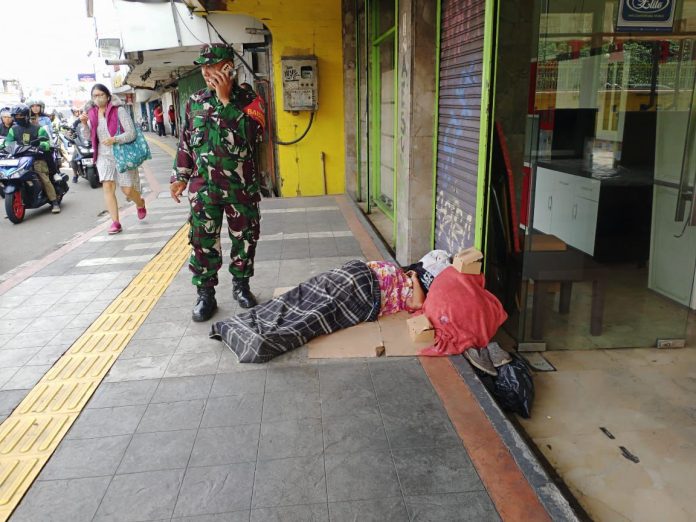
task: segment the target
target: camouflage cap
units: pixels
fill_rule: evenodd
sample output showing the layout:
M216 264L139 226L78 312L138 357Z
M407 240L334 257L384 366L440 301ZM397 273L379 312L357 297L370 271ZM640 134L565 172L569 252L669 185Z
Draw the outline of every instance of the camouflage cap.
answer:
M197 65L212 65L227 59L233 60L234 56L233 50L230 46L223 44L206 44L200 50L199 57L195 59L193 63Z

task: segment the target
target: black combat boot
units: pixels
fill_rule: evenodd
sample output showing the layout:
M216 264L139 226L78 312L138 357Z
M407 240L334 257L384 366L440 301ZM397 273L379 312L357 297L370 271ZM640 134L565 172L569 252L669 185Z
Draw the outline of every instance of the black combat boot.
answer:
M234 278L233 283L233 296L242 308L250 308L256 306L257 302L255 296L251 293L248 278L239 278L241 279Z
M198 287L197 290L198 297L192 311L192 319L196 322L204 322L211 318L217 307L217 303L215 297L215 289L212 287Z

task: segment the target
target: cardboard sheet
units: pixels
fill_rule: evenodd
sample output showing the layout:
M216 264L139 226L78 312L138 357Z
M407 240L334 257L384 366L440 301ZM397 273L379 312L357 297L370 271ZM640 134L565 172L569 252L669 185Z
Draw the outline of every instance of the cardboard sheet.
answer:
M308 342L308 358L350 358L379 357L385 352L380 329L378 322L360 323L350 328L316 338Z
M385 353L387 357L400 356L417 356L420 350L433 344L433 341L427 341L415 342L411 340L406 322L410 315L406 312L400 312L400 313L380 318L378 322L380 326L382 338L385 348Z
M280 296L296 287L292 286L290 287L281 287L275 288L274 292L272 297L275 298Z

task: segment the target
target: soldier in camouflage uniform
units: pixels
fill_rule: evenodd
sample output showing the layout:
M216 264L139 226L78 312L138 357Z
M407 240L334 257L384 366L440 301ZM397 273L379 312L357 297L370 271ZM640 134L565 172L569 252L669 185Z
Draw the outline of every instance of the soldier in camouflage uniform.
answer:
M229 235L232 241L230 271L233 277L233 295L242 307L247 308L257 305L249 286L249 279L252 275L255 250L260 230L259 202L260 198L260 182L254 162L254 148L265 122L262 102L253 92L241 89L232 78L233 53L230 48L221 44L205 45L194 63L200 65L208 88L194 93L188 100L180 134L180 140L171 183L171 195L177 201L187 185L191 211L189 219L192 250L189 265L198 294L192 315L194 321L207 321L216 310L215 287L218 282L218 271L222 264L220 238L223 216L227 219Z

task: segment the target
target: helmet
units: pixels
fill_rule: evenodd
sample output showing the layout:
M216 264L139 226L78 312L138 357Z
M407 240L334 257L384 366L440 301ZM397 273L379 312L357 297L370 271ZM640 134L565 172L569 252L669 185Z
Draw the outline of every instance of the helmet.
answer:
M27 118L29 117L30 109L27 104L18 104L13 106L11 110L11 115L16 118L17 116Z
M41 113L45 113L45 103L42 101L38 99L29 99L31 100L27 100L26 104L28 107L32 107L34 105L39 105Z
M9 107L2 107L4 108L0 109L0 117L11 116L11 108Z

